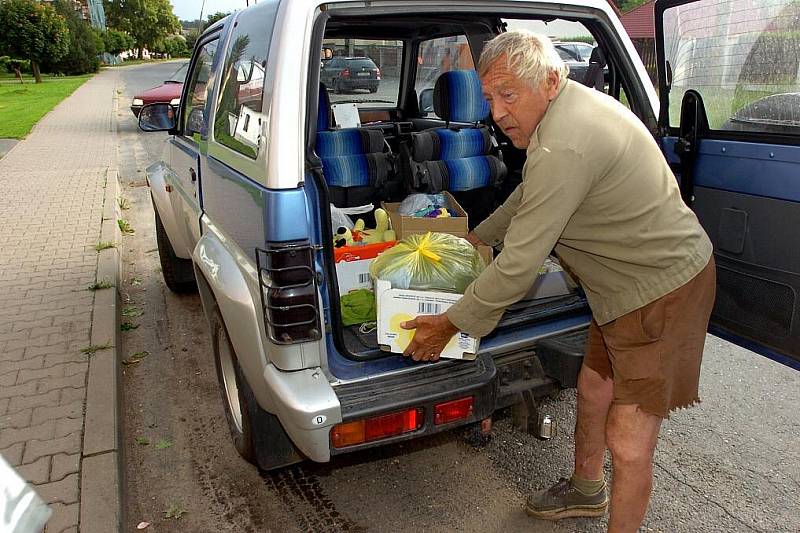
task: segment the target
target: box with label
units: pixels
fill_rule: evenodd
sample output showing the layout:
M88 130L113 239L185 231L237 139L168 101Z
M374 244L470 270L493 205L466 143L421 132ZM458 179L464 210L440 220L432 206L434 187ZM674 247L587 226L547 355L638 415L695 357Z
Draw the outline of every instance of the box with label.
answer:
M416 331L402 329L399 324L420 315L431 315L443 313L463 296L456 294L440 292L399 289L393 289L388 281L376 280L375 287L377 303L377 328L378 342L382 350L401 354L411 341ZM458 331L445 348L439 357L445 358L469 360L475 359L480 340Z
M397 241L391 241L357 246L347 246L333 249L340 296L353 290L362 289L373 289L373 284L369 272L369 266L379 253L395 245Z
M442 193L448 201L447 207L459 216L454 217L432 218L401 215L398 211L401 204L382 202L382 208L387 211L391 222L392 228L396 233L398 240L414 234L423 234L429 232L437 232L446 233L461 237L466 237L468 233L468 218L467 214L450 193L446 191Z

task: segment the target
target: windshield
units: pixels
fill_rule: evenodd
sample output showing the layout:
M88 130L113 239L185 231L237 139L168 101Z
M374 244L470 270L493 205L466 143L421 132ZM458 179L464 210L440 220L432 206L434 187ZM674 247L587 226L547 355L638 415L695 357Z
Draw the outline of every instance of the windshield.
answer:
M188 69L189 64L188 62L183 64L165 81L176 83L184 83Z

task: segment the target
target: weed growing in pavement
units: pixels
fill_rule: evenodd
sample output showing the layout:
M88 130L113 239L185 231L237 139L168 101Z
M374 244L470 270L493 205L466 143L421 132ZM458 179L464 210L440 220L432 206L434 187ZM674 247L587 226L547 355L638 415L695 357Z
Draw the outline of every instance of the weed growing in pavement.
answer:
M118 197L117 200L118 205L121 210L126 210L130 209L130 203L128 199L124 197Z
M177 520L181 518L186 512L185 508L180 504L175 504L173 503L164 511L165 519L173 518Z
M162 449L166 449L172 447L173 444L171 440L167 439L161 439L155 444L155 448L160 450Z
M143 315L143 311L139 308L135 306L128 306L122 309L122 316L127 317L134 318L139 317Z
M136 329L140 326L137 324L132 323L128 321L126 321L121 323L120 327L121 331L128 331Z
M135 233L135 231L128 221L124 219L117 219L118 225L122 233L126 235L131 235Z
M111 348L115 346L109 342L101 345L91 345L84 348L80 350L82 354L83 353L90 356L99 351Z
M105 280L98 281L88 286L87 290L94 291L110 288L115 286L111 281L103 279Z
M144 446L149 446L150 442L149 438L141 436L135 438L135 440L137 444Z
M131 277L130 284L133 286L137 286L142 284L142 280L141 279L137 277L133 277L132 279Z
M114 241L100 241L94 247L97 252L99 252L106 249L113 248L117 245Z

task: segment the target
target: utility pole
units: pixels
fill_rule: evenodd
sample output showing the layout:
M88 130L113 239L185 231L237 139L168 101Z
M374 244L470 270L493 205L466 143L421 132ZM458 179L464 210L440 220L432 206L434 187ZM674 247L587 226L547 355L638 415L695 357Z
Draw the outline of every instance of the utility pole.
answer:
M203 0L201 5L200 18L199 20L198 35L202 34L203 26L203 14L205 2L205 0Z

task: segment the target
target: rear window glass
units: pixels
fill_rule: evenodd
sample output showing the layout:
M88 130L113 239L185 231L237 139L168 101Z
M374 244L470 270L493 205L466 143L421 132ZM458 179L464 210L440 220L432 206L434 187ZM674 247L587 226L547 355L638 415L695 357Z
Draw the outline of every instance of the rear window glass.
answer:
M376 68L375 63L368 59L352 59L347 61L347 66L351 68Z
M403 41L391 40L362 39L355 35L350 38L324 38L320 67L320 81L327 89L331 103L356 103L359 108L380 108L395 107L398 101L400 76L404 46Z
M681 101L686 90L693 89L702 94L710 127L717 130L800 134L800 59L800 2L789 0L775 0L747 3L747 9L742 9L742 2L734 0L702 0L668 9L663 13L665 57L672 75L672 85L669 95L669 119L671 127L679 125Z

